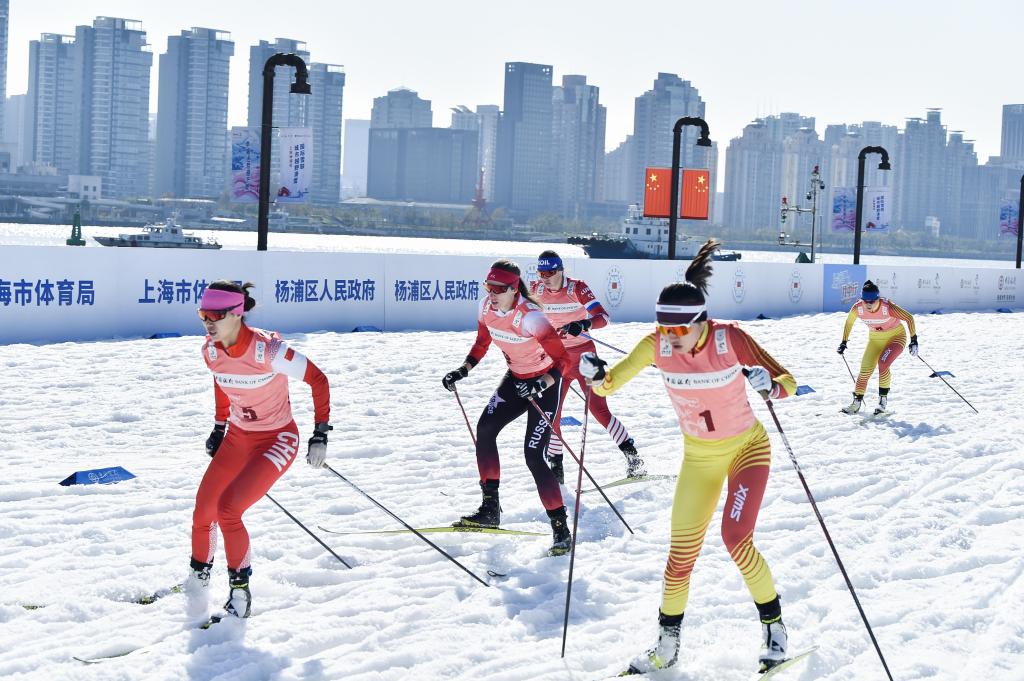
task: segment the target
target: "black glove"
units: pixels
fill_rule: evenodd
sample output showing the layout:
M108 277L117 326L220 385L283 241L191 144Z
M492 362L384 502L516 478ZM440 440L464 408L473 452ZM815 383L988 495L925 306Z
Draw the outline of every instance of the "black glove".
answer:
M561 330L572 336L577 337L582 333L590 329L592 324L592 320L589 318L571 322L561 327Z
M518 396L525 399L535 398L539 397L548 386L542 377L518 381L515 386Z
M916 357L918 354L918 341L916 335L912 335L910 341L909 347L909 351L910 355Z
M226 426L225 424L216 424L205 443L206 452L212 459L219 448L225 436Z
M843 340L838 347L837 352L838 354L843 355L847 347L847 341Z
M449 391L454 391L454 384L458 381L468 376L469 371L464 365L455 370L447 373L442 380L442 384L445 389Z

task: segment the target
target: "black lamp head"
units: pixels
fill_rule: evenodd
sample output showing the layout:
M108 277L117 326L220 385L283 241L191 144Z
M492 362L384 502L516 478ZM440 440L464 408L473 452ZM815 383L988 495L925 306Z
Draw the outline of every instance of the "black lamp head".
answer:
M891 170L891 166L887 160L884 160L879 163L878 168L880 170Z
M712 147L712 142L709 137L701 136L696 143L697 146L706 147Z
M298 79L290 86L290 92L296 94L303 94L307 95L311 93L311 87L305 79Z

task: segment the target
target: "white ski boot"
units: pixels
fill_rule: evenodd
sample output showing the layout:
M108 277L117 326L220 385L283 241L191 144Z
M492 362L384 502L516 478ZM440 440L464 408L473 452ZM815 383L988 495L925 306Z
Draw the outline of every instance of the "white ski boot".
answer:
M769 624L762 623L762 641L759 656L759 671L763 673L784 661L786 657L788 639L786 627L781 619Z
M211 565L202 563L192 559L189 572L182 587L185 598L185 608L186 616L190 619L201 619L207 615L209 604L209 590Z
M874 411L874 415L884 414L888 413L887 406L887 395L881 395L879 401L878 407L876 407Z
M851 404L841 410L843 413L850 414L855 414L859 412L863 404L863 395L861 395L854 393L854 398Z
M659 637L656 645L644 653L638 656L631 662L628 670L628 674L642 674L670 667L677 663L680 646L680 635L682 616L669 616L659 615Z
M240 618L249 618L251 609L251 596L249 588L249 578L251 571L248 567L238 570L229 569L229 582L230 588L229 597L224 606L225 613Z

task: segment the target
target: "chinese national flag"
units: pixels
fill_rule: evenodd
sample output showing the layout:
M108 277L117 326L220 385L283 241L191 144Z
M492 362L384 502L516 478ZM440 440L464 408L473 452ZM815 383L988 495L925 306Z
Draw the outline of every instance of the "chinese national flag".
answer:
M671 188L671 169L646 167L645 182L644 207L643 213L644 217L666 218L671 215L671 198L670 194Z
M708 170L700 170L684 169L682 179L682 192L680 210L680 218L706 220L709 214L709 201L710 191Z

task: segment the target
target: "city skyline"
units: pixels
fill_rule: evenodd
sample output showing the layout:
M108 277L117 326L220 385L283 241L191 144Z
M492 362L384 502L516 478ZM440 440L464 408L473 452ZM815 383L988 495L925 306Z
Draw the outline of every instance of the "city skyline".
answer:
M607 107L607 149L614 149L633 129L633 100L648 89L657 72L672 72L693 83L707 103L707 118L714 139L722 148L756 117L790 111L814 117L822 130L827 124L875 121L898 126L930 107L941 107L949 130L963 130L974 141L980 162L999 154L1002 104L1024 101L1024 86L1004 87L1015 83L1011 27L1024 17L1024 8L1011 2L988 2L982 11L956 6L895 6L869 0L854 15L847 9L796 1L779 10L744 2L742 8L708 8L699 12L700 31L687 30L697 13L659 2L648 19L628 7L608 7L587 20L579 2L543 6L544 12L509 12L459 0L439 7L403 1L385 10L372 7L339 8L316 1L305 15L282 12L268 3L224 3L221 7L184 0L171 7L148 6L117 0L77 7L70 15L65 4L42 0L11 7L7 94L17 95L27 90L28 43L44 33L70 33L99 14L140 20L154 55L165 52L168 37L195 26L227 31L238 48L231 68L229 126L246 124L248 89L246 47L282 36L305 42L314 61L346 66L345 107L348 118L369 118L373 98L402 85L418 92L441 112L458 105L501 104L504 63L514 61L552 64L556 83L566 74L582 74L601 89L601 103ZM688 46L686 51L664 50L673 38ZM817 55L810 45L829 44L830 53ZM876 26L871 17L885 17ZM563 31L568 24L581 30Z

